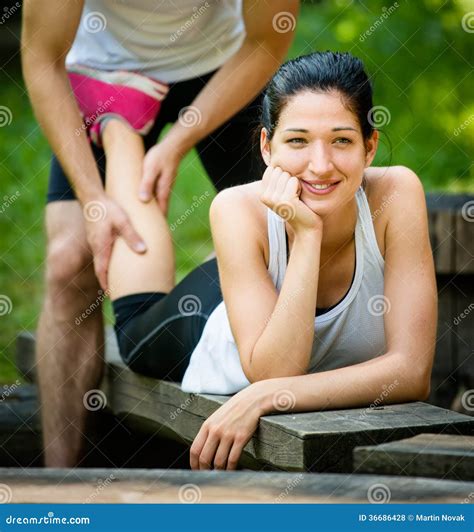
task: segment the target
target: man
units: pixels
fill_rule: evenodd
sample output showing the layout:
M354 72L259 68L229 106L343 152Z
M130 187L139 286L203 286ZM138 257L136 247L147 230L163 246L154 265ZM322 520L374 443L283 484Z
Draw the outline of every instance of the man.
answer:
M259 93L284 59L292 39L300 0L229 0L225 2L182 0L177 3L170 0L127 0L111 3L104 0L25 0L23 7L22 55L24 77L35 113L55 155L52 162L46 214L46 227L48 240L45 300L38 326L37 359L42 408L45 465L51 467L72 467L80 463L87 413L84 403L86 393L99 385L103 368L103 320L100 309L93 312L82 326L75 325L77 318L87 309L96 308L101 302L99 288L107 289L107 268L114 239L121 236L136 253L146 252L146 246L123 210L105 194L102 178L104 171L103 151L88 141L79 109L69 83L67 65L75 62L95 69L139 71L169 84L170 89L151 132L144 138L147 150L140 196L144 202L155 196L165 214L180 160L195 145L206 169L217 189L260 178L262 169L252 158L248 142L257 110ZM167 134L156 146L157 136L167 122L174 123ZM93 206L101 206L100 216L88 216ZM188 120L191 112L198 118Z

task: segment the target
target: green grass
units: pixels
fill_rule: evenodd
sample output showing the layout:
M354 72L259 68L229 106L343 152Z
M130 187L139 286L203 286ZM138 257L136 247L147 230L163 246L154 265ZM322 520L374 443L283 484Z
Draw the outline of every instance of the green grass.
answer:
M351 3L345 0L303 5L295 41L290 52L291 57L317 50L348 50L361 57L375 80L375 103L387 107L392 118L384 130L382 145L375 164L401 164L409 166L419 174L427 190L440 189L453 192L474 190L474 174L468 153L473 141L472 73L469 64L469 34L461 29L461 20L465 11L473 11L462 4L432 0L408 3L400 0L396 10L364 40L359 39L383 13L384 2L378 1ZM0 127L0 172L2 188L0 198L0 315L0 372L0 383L14 381L18 376L12 362L15 336L21 330L35 329L42 299L45 246L43 225L44 205L49 167L49 148L35 121L25 93L18 62L2 60L0 75L0 120L6 106L12 114L11 124ZM203 195L206 199L173 231L177 260L179 280L212 250L207 211L215 192L193 151L184 160L173 192L169 216L170 225L174 223L192 206L194 199ZM455 135L456 128L469 119L471 125ZM11 312L4 313L11 300Z

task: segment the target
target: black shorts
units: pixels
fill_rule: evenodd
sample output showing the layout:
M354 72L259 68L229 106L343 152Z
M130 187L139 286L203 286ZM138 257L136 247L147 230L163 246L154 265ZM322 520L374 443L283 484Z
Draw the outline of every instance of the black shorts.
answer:
M265 169L258 146L254 139L254 133L259 121L261 102L261 94L257 98L207 137L197 144L196 148L203 165L215 187L219 191L232 186L257 180L261 178ZM144 137L145 147L147 150L155 144L164 126L177 120L179 111L184 107L189 106L215 72L197 78L170 84L170 89L162 105L158 118L150 132ZM51 167L47 197L47 202L76 199L74 192L56 157L53 155ZM105 155L103 150L90 144L103 180L105 175Z
M115 328L121 357L133 371L155 378L177 382L181 381L188 366L191 354L199 341L208 318L212 312L223 300L219 280L217 262L214 258L195 268L167 294L158 292L134 294L119 298L112 303L116 319Z

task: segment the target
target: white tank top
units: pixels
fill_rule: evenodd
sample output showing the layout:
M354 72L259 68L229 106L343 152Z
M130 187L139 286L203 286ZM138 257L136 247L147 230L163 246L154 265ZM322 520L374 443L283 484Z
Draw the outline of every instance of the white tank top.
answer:
M380 356L386 352L384 325L384 311L388 310L388 302L384 297L384 261L378 246L368 202L364 191L361 186L356 193L358 214L355 231L356 267L353 282L346 296L331 310L315 318L315 332L309 368L309 373L321 372L355 364ZM223 300L209 316L200 339L193 352L182 382L182 390L188 392L222 394L234 394L250 384L242 369L238 352L231 330ZM268 271L279 293L287 268L287 255L285 233L285 221L272 210L267 209L269 248L269 260Z
M94 68L108 70L131 70L140 72L168 83L194 78L217 69L241 47L245 34L241 0L86 0L77 33L71 49L66 58L66 65L77 63Z

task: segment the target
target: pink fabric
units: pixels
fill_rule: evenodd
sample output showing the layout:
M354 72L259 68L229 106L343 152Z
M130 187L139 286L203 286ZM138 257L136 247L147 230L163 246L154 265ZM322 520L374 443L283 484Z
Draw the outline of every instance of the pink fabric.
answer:
M80 109L89 138L97 145L101 147L101 128L104 118L113 116L124 120L140 134L144 135L149 132L157 117L161 107L161 103L168 91L168 85L134 72L109 72L93 70L88 68L76 66L68 71L69 80Z

